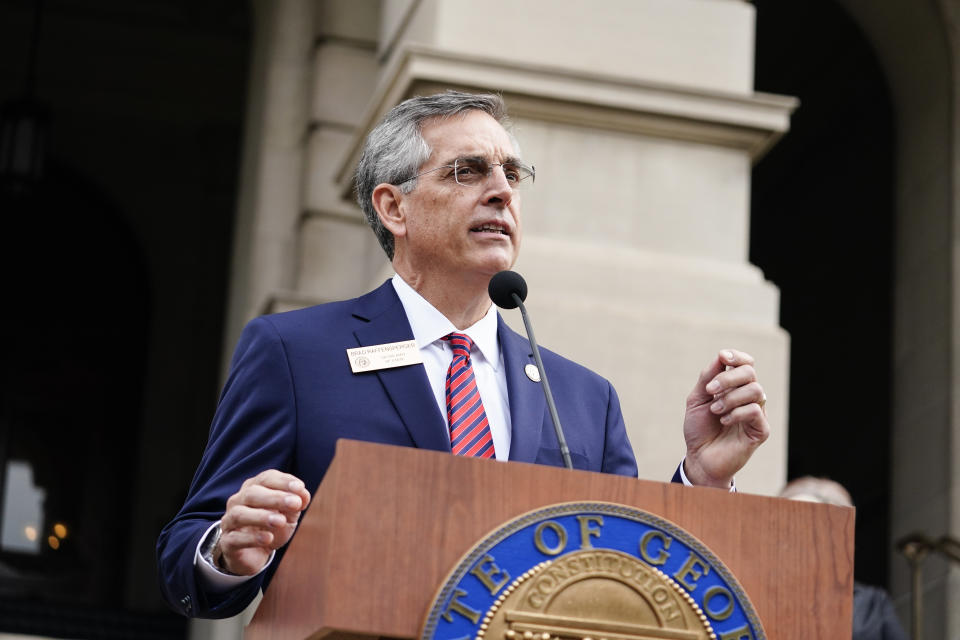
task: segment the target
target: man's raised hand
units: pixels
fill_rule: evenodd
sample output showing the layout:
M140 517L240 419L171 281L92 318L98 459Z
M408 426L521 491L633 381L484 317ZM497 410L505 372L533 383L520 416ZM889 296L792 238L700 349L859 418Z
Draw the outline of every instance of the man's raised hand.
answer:
M220 523L221 534L219 543L214 550L214 564L234 575L254 575L264 567L272 552L288 542L296 529L300 514L310 502L310 495L301 480L292 475L275 470L267 470L245 481L239 490L228 499L225 512Z
M741 469L757 447L769 437L770 429L764 408L767 397L757 379L753 357L746 353L728 349L721 351L700 375L696 385L688 397L683 429L687 448L684 471L688 479L695 485L729 487L735 473Z

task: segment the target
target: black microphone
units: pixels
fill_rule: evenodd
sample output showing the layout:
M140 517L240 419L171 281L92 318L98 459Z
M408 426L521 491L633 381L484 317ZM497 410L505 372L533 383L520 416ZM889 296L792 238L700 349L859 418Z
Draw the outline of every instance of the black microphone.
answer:
M505 309L514 309L521 305L527 295L527 284L521 275L513 271L505 270L494 275L491 279L488 286L488 292L491 299L498 307ZM518 296L519 300L512 299L514 294Z
M565 466L569 469L573 469L568 446L565 439L548 379L535 338L532 326L530 322L523 302L527 295L527 284L521 275L515 272L507 270L495 274L490 281L488 287L488 292L491 299L498 307L505 309L511 309L519 307L525 327L532 349L535 361L540 373L543 391L556 434Z

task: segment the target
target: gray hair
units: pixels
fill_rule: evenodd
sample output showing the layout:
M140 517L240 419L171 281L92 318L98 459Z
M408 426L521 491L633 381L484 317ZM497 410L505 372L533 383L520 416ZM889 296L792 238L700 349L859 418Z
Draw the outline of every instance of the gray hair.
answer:
M357 200L369 225L373 230L388 258L392 261L394 252L394 236L382 224L372 202L372 193L377 185L385 183L399 186L402 193L409 193L416 187L417 179L410 179L429 158L432 151L422 136L423 123L432 118L443 118L473 110L479 110L488 114L505 127L509 127L505 104L498 94L472 94L449 90L435 95L413 97L395 106L369 134L355 175L355 189Z
M839 483L830 479L810 476L803 476L788 483L780 492L780 496L791 499L850 507L854 506L852 499L848 491Z

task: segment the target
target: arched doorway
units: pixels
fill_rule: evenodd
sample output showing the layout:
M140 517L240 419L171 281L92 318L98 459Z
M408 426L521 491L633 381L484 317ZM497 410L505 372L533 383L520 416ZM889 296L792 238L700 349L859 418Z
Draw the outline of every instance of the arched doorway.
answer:
M4 212L0 237L0 273L6 308L0 319L4 353L0 361L0 468L3 472L0 557L3 630L44 632L55 607L97 606L109 602L124 577L127 532L134 500L133 484L146 360L150 297L149 282L140 248L124 217L102 192L68 168L53 162L42 181L25 191L0 190L0 209Z
M3 382L0 432L10 444L0 457L12 461L18 493L34 497L23 510L34 518L28 539L2 553L0 575L0 632L79 638L183 638L187 621L163 605L157 585L154 544L161 526L175 512L201 452L217 397L223 322L247 74L251 6L247 3L188 3L171 0L149 3L47 1L0 3L0 104L21 99L31 46L37 51L33 100L50 116L45 177L28 199L5 194L0 210L5 302L0 339ZM31 42L33 20L42 11L38 42Z

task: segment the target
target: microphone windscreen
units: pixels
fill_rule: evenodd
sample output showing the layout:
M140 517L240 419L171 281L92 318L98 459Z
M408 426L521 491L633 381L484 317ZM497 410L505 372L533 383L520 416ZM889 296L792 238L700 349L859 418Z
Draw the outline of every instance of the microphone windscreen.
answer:
M494 275L491 279L488 286L488 292L491 299L498 307L505 309L513 309L519 305L513 300L513 294L516 293L522 302L527 297L527 284L521 275L513 271L505 270Z

